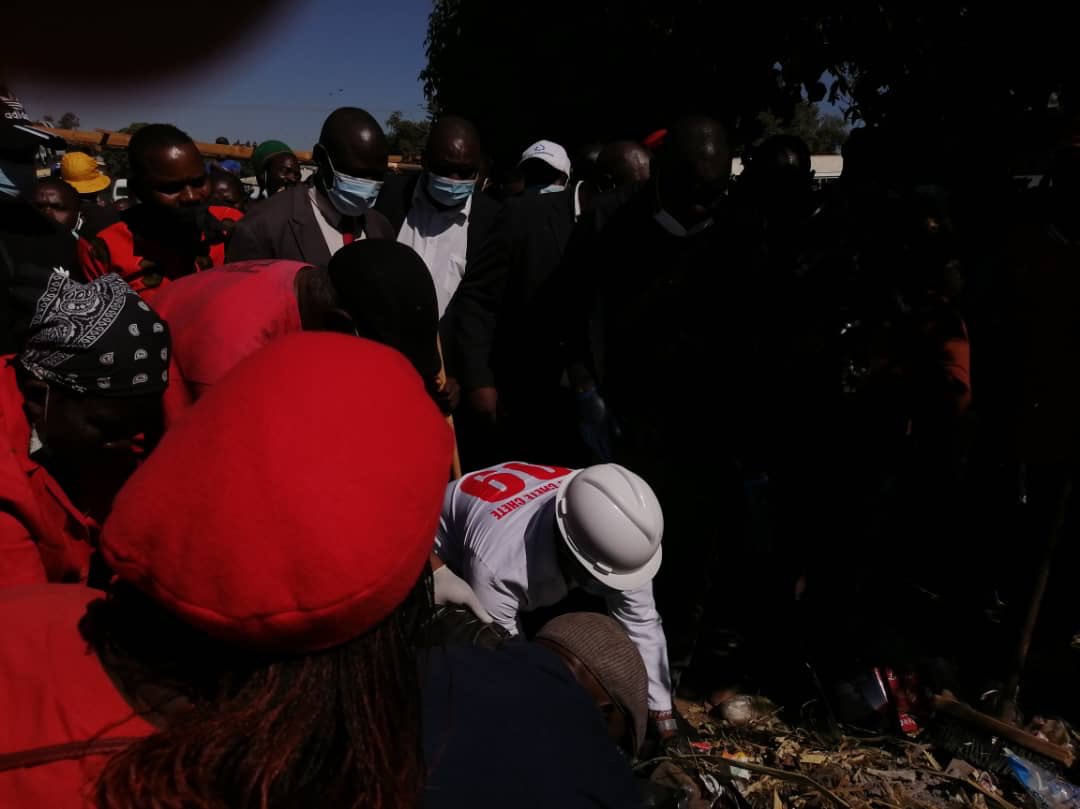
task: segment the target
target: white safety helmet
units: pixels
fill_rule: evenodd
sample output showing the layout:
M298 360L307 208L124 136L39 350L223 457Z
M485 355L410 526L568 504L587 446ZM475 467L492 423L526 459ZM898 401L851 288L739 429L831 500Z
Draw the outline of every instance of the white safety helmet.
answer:
M573 555L596 580L613 589L623 591L635 589L652 580L661 565L662 555L663 515L658 499L648 484L639 476L617 464L600 464L576 471L566 479L556 495L556 522L562 536Z

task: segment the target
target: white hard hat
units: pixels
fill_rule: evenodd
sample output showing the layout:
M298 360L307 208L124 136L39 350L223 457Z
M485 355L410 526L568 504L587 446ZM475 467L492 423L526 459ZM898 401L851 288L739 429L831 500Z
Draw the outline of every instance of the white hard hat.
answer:
M617 464L600 464L576 471L566 479L556 495L556 521L561 534L573 555L596 580L615 590L632 590L652 580L660 566L662 557L663 514L658 499L650 487L641 477Z

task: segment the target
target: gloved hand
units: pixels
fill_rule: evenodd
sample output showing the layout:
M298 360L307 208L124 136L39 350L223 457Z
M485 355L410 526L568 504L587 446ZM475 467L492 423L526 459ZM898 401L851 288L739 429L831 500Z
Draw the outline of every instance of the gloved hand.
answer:
M596 457L598 463L606 463L612 461L611 438L613 432L610 417L605 402L594 387L576 393L576 400L579 432L583 441Z
M433 574L433 580L435 603L440 605L449 604L461 605L471 610L483 623L488 624L493 622L493 618L482 605L479 599L469 584L451 571L449 567L444 564L436 569Z

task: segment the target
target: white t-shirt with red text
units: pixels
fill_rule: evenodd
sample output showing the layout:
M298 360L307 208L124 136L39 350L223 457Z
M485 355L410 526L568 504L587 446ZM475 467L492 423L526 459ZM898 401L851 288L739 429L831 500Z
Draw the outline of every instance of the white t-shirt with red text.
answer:
M520 632L518 613L552 605L565 598L570 588L558 564L557 543L562 541L555 523L555 495L574 469L517 462L509 462L465 476L447 486L435 547L438 557L469 584L496 622L514 635ZM671 684L665 637L656 608L651 583L626 592L606 590L604 596L610 615L620 623L641 654L649 677L649 709L671 710Z

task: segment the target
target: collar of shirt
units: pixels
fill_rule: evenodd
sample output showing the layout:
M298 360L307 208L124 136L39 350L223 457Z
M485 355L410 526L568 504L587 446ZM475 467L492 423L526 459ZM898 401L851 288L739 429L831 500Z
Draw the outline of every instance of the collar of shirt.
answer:
M416 184L412 198L412 205L421 207L430 214L450 219L457 224L466 225L471 211L471 206L475 193L470 195L464 205L459 208L443 208L435 205L426 192L425 187L426 173L421 176Z
M582 187L584 185L584 181L578 181L574 187L573 194L574 221L577 222L580 218L582 211L581 197Z
M328 225L340 233L350 232L357 236L362 231L364 220L363 216L353 217L342 215L335 209L329 199L313 185L309 190L309 199L316 210Z

